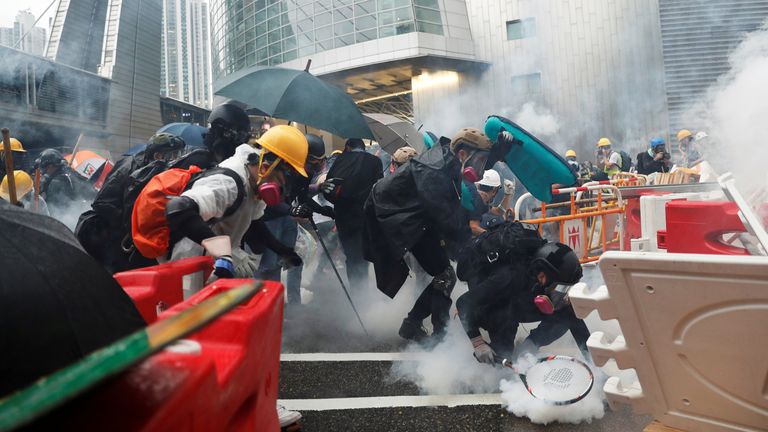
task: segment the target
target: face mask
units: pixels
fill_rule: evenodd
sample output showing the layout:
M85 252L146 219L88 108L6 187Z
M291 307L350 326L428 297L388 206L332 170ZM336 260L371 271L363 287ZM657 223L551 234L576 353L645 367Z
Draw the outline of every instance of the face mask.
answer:
M474 183L479 181L480 179L476 171L472 166L463 168L462 172L462 176L465 181L469 183Z
M258 190L259 198L264 201L267 206L274 206L280 204L282 201L281 187L277 183L273 182L265 182L258 186Z
M549 315L569 304L568 292L572 285L563 285L559 284L552 287L545 289L545 295L539 295L534 298L534 303L542 314Z
M487 152L483 154L475 150L462 164L462 177L466 182L471 183L475 183L480 181L481 177L477 170L473 165L484 166L487 158ZM477 159L474 164L472 163L473 159ZM480 158L475 156L485 156L484 158Z

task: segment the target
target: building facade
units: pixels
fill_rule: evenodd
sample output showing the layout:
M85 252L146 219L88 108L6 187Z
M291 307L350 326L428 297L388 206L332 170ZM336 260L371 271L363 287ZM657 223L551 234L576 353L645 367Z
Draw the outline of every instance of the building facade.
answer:
M43 55L45 50L47 33L45 28L41 27L35 26L35 16L28 10L19 11L15 18L14 25L12 28L0 28L0 45L9 47L36 55Z
M163 0L162 58L161 63L161 95L203 107L210 107L213 99L212 92L209 11L208 1L200 0Z

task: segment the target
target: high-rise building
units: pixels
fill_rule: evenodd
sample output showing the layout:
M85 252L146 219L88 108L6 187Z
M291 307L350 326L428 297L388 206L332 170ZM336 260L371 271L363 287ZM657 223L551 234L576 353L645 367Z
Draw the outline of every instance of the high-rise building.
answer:
M161 95L184 101L199 106L210 107L212 103L212 90L208 3L204 0L163 0L163 21L161 75Z
M45 28L41 27L35 26L35 16L28 10L19 11L15 18L14 25L12 28L0 28L0 44L37 55L43 55L45 50L47 32Z

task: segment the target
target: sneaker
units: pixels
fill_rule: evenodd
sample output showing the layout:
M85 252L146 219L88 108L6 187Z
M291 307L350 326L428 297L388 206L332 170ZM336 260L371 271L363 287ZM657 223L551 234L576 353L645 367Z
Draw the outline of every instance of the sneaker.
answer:
M406 317L403 321L398 333L400 337L409 340L419 343L427 339L428 335L426 331L422 326L420 322L410 319Z
M294 424L298 423L302 417L300 413L296 411L291 411L287 409L283 406L277 403L277 412L281 429L282 428L285 428Z

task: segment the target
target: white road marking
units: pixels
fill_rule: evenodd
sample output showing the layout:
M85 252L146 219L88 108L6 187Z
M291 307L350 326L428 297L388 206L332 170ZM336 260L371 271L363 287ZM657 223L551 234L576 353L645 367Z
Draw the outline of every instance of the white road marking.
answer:
M289 410L304 411L314 411L381 408L404 407L427 407L444 406L449 407L473 405L505 405L500 394L464 394L460 395L433 395L411 396L393 396L371 397L311 399L281 399L277 402Z
M289 353L281 354L280 360L287 362L295 361L316 362L326 362L331 361L335 362L352 361L413 361L423 359L429 353L417 352L398 352L384 353L372 352L370 353L301 353L291 354Z

